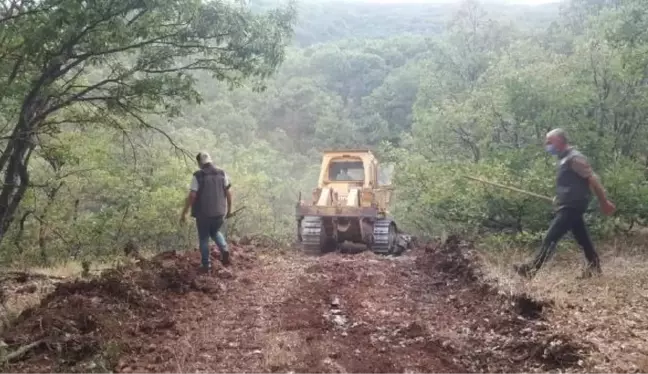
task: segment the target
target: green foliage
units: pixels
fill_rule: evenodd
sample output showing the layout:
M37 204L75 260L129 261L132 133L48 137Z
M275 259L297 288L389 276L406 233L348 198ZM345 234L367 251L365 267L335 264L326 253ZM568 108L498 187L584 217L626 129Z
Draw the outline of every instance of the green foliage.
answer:
M228 238L253 237L283 245L295 238L294 204L300 191L307 195L316 184L322 148L371 146L383 161L395 163L393 212L400 227L411 233L436 236L451 230L490 236L493 247L538 243L552 216L552 206L543 200L463 178L468 175L553 197L555 160L543 151L544 134L553 127L566 128L573 143L587 155L619 211L612 220L601 216L594 201L587 218L595 235L608 235L644 223L648 217L646 172L648 132L643 124L648 106L646 87L648 3L638 0L623 0L613 7L594 1L571 1L557 18L557 6L516 7L467 1L455 5L300 2L293 46L286 47L295 19L293 4L275 11L275 0L253 1L248 9L229 2L174 1L85 3L64 0L57 8L47 8L52 2L23 2L37 12L1 22L0 78L8 84L0 96L5 152L0 157L6 187L18 179L25 191L0 190L0 205L20 201L1 247L1 262L49 262L70 256L85 259L116 256L130 240L151 251L196 246L195 226L177 224L195 164L193 155L204 148L233 179L234 208L247 207L225 225ZM21 135L30 134L29 142L21 143ZM26 107L34 116L19 115Z
M648 211L645 206L646 164L646 129L642 121L648 103L644 83L646 70L644 28L645 2L621 1L619 7L607 8L574 2L560 21L571 26L570 51L557 51L552 47L562 42L551 29L544 40L536 41L524 34L512 34L485 14L484 9L472 2L467 2L444 37L434 45L438 54L429 59L428 79L422 82L414 112L412 152L403 152L399 158L405 174L399 177L407 207L404 211L416 217L428 216L442 227L466 229L466 224L477 232L537 233L545 229L551 216L551 205L521 194L462 179L458 174L467 174L553 197L553 160L541 153L545 132L559 126L567 130L573 144L587 155L618 209L614 219L605 219L597 212L598 202L592 202L593 213L587 216L596 235L603 235L644 221ZM575 25L573 17L582 17L581 26Z
M120 254L128 241L135 241L141 248L157 251L173 248L195 247L195 228L193 224L181 226L179 222L182 201L186 197L192 174L196 169L194 158L177 157L164 137L147 135L132 138L134 149L114 140L120 134L114 130L94 131L91 139L81 131L66 133L65 143L71 146L70 156L83 160L82 165L71 165L63 169L58 177L65 184L51 199L46 188L31 189L22 206L21 213L30 212L21 230L13 230L2 253L5 261L18 258L24 262L48 262L67 257L96 259L113 257ZM232 180L235 209L247 207L227 223L227 236L269 238L284 244L294 232L293 208L300 188L306 191L313 183L313 174L299 167L309 161L299 157L289 160L282 153L260 140L249 146L240 145L208 130L180 129L169 133L181 142L180 147L190 146L196 150L209 149L218 166L224 168ZM47 168L42 168L43 175L38 174L38 183L52 177ZM217 143L219 148L210 148Z
M32 154L42 152L42 138L57 137L64 125L112 127L127 133L129 128L152 129L148 117L155 115L177 116L185 103L200 103L202 97L195 87L195 71L205 72L232 87L251 80L257 90L263 88L263 81L273 73L284 58L284 49L291 35L294 11L291 6L256 15L249 9L227 2L203 2L199 0L153 0L149 1L121 0L107 2L66 0L12 2L0 16L0 80L8 87L0 92L0 101L2 105L3 151L0 160L5 182L0 192L0 241L14 222L16 211L30 186L29 163ZM94 226L93 232L108 227ZM57 150L44 150L51 154Z

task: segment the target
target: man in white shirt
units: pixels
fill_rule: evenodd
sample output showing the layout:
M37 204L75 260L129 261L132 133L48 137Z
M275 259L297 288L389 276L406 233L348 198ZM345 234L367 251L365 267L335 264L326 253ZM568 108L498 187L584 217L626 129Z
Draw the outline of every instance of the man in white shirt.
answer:
M196 159L201 169L193 174L190 188L180 220L184 223L190 206L192 215L196 220L202 261L202 270L209 271L211 264L209 253L209 238L213 239L219 248L223 265L228 266L230 262L227 244L223 234L219 231L225 219L231 216L232 197L230 189L231 185L228 175L222 170L215 167L209 154L203 151L198 154Z

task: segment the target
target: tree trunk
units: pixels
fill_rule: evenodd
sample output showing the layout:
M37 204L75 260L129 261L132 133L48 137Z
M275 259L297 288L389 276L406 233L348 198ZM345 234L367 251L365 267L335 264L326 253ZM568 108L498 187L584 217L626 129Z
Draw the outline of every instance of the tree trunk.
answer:
M39 220L39 225L38 242L42 260L44 264L48 264L47 247L50 240L50 229L49 224L47 220L49 211L52 206L59 191L63 186L65 182L60 182L47 193L47 201L40 216Z
M6 149L10 154L7 160L7 165L4 177L4 183L0 191L0 243L5 236L13 221L15 213L24 195L29 184L29 175L27 169L27 165L32 152L34 149L34 144L29 140L24 139L25 138L12 137L7 145Z
M23 104L20 116L7 144L0 157L0 170L4 171L4 183L0 189L0 245L13 222L16 211L29 185L29 175L27 167L31 155L36 146L35 139L35 133L38 126L36 119L46 103L46 100L40 100L39 96L35 95L27 98Z

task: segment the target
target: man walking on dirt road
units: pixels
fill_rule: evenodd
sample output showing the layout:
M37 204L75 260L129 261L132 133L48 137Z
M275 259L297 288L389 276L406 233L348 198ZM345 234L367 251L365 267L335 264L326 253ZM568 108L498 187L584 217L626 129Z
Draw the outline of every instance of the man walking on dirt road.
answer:
M181 216L181 222L186 222L186 215L190 206L192 215L195 219L199 238L199 245L201 253L201 270L208 271L211 267L209 248L209 241L210 237L214 240L219 248L221 261L225 266L229 266L229 253L225 239L220 230L225 218L229 218L231 214L232 198L230 189L231 184L227 174L222 170L215 167L209 154L203 151L199 153L196 157L200 169L193 174L189 195L187 197Z
M533 277L555 251L557 243L568 231L572 232L578 244L582 247L588 264L581 277L584 278L601 273L599 258L597 254L584 222L583 216L590 202L592 190L596 195L602 212L607 215L613 214L616 208L612 202L608 200L604 189L585 156L570 146L565 132L561 129L555 129L546 134L545 147L547 151L558 158L556 180L556 196L554 200L556 214L545 236L541 248L531 263L513 266L520 276Z

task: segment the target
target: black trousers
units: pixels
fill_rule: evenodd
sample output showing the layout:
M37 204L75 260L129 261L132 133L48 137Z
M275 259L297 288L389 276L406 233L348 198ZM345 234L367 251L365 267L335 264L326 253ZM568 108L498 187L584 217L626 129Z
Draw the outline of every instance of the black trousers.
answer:
M543 241L541 249L536 255L531 265L532 270L539 270L543 265L555 252L558 241L569 231L571 231L576 241L582 248L588 263L588 267L598 268L600 265L599 258L596 252L592 241L585 225L583 217L584 211L576 209L564 208L557 212L549 228Z

